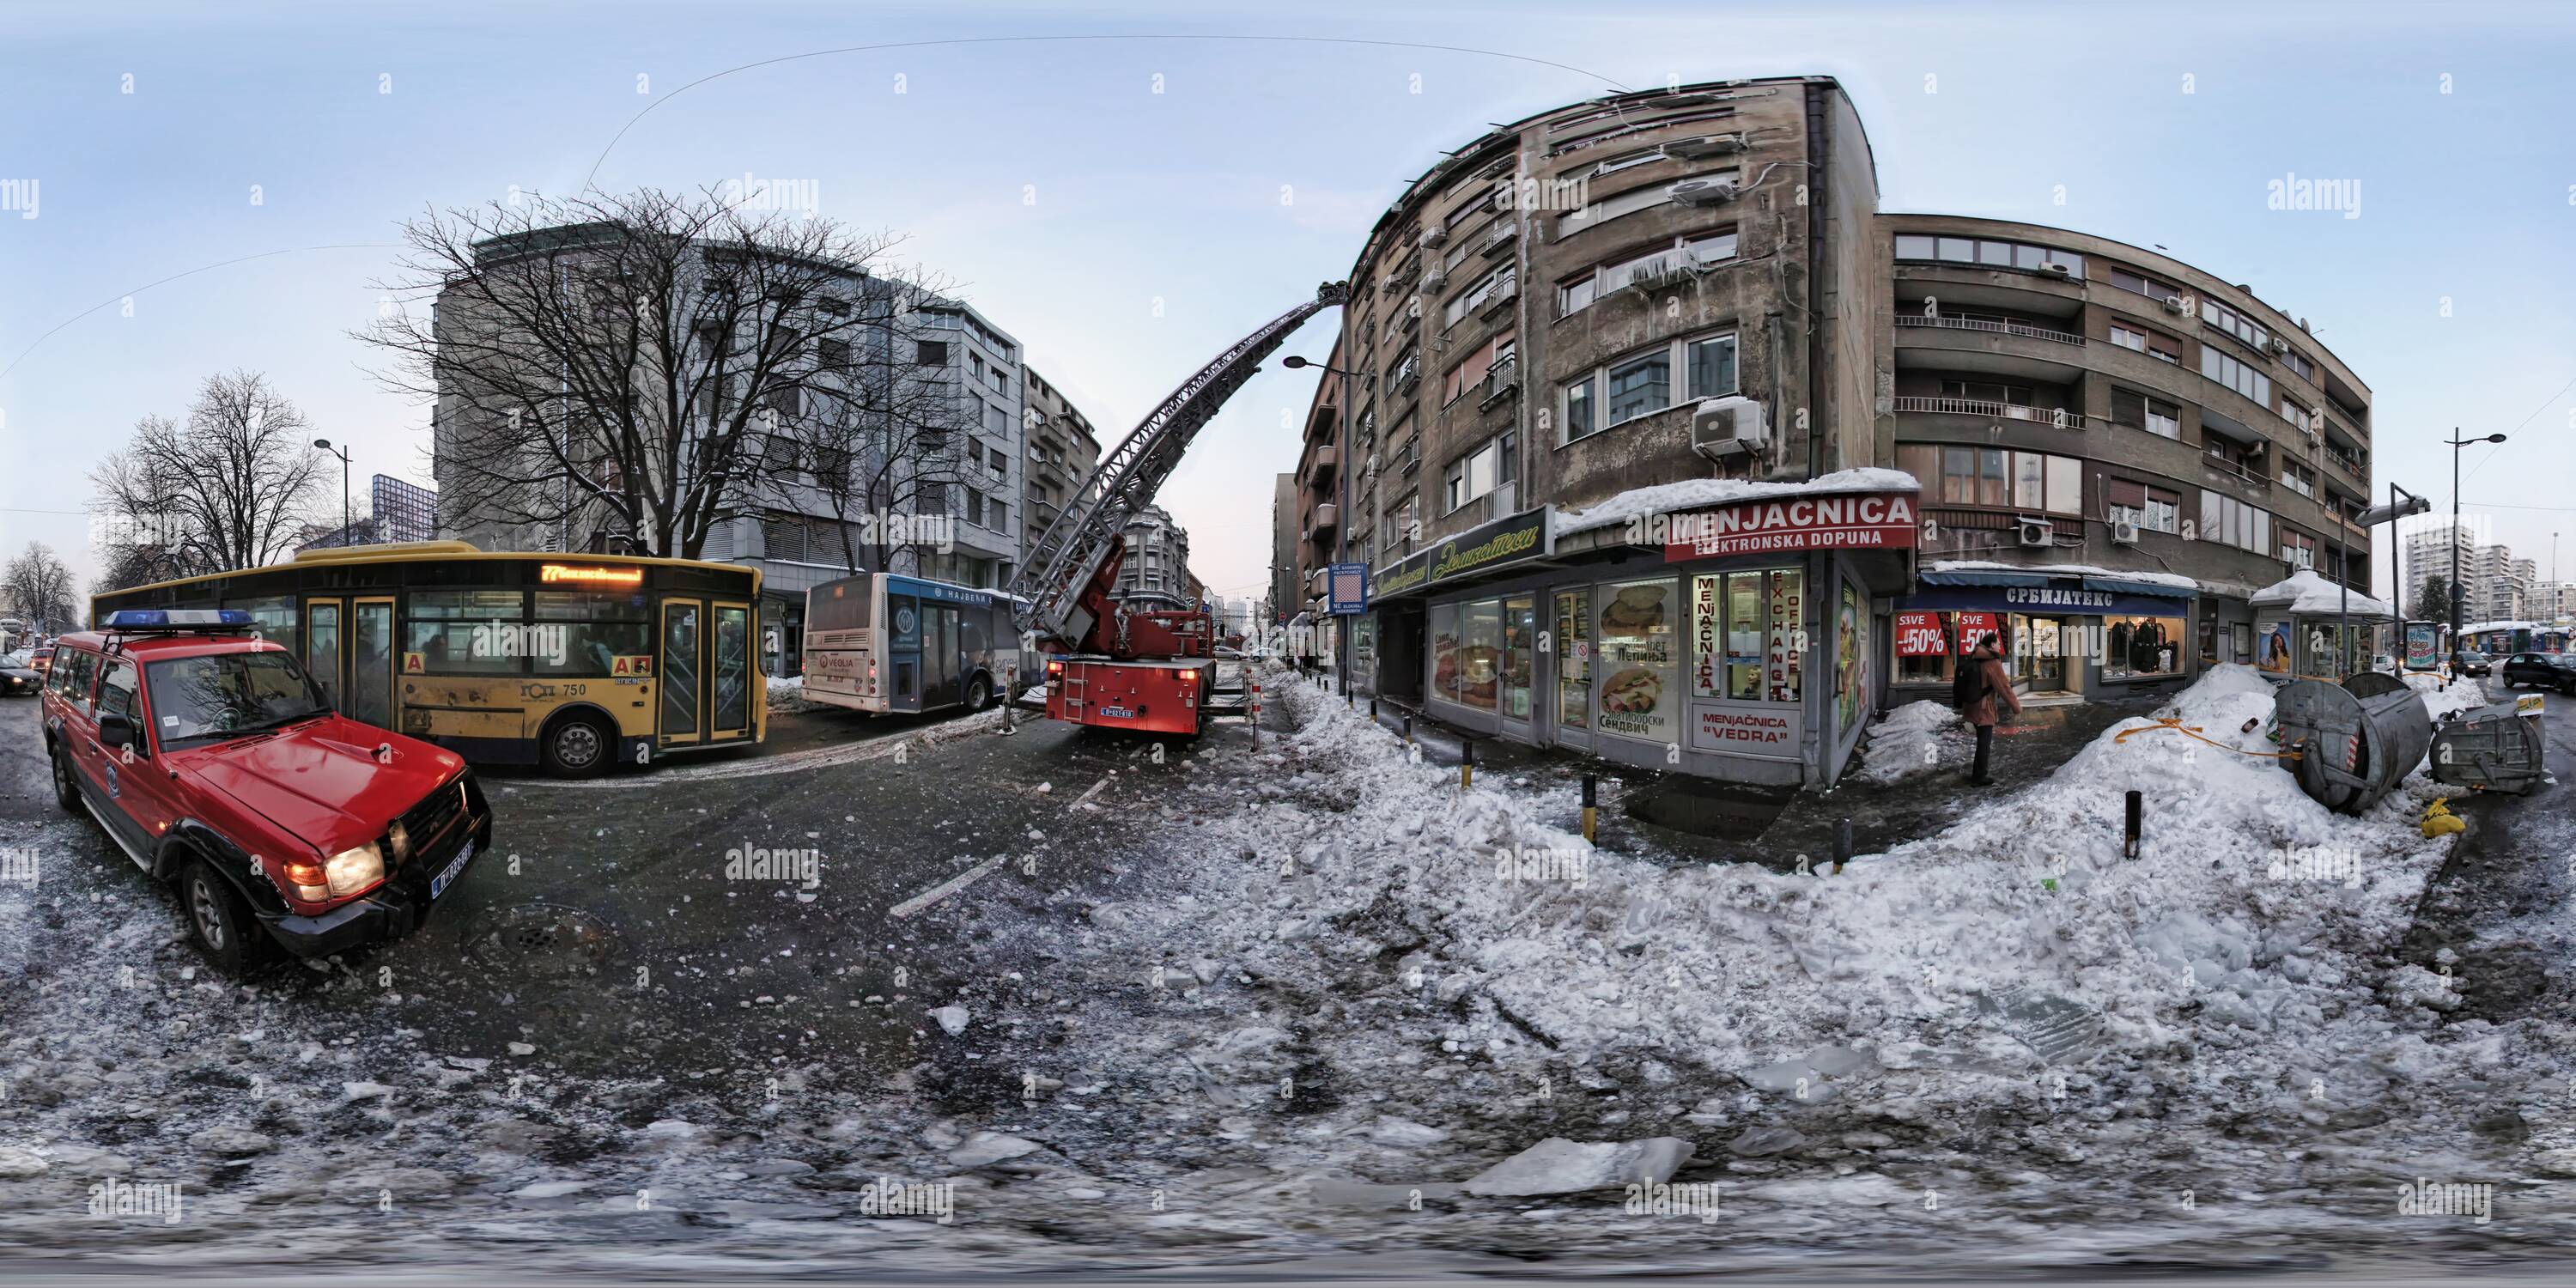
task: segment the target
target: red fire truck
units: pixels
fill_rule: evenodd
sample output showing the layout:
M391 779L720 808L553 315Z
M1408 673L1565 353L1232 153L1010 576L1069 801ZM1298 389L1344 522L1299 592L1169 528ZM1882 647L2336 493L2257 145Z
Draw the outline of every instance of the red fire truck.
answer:
M1011 587L1019 626L1047 655L1047 714L1073 723L1190 736L1203 730L1216 686L1214 616L1204 611L1130 611L1114 594L1127 522L1151 502L1199 430L1299 325L1321 310L1347 302L1347 284L1328 281L1314 298L1273 319L1206 365L1165 399L1101 464L1045 531Z

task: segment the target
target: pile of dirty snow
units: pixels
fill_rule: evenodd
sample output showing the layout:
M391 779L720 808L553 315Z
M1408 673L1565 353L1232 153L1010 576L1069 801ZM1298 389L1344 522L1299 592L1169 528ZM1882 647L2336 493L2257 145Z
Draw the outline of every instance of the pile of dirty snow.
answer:
M1973 752L1973 733L1964 716L1947 704L1929 700L1919 700L1893 710L1870 727L1863 760L1852 776L1866 783L1887 785L1929 773L1944 765L1961 766Z

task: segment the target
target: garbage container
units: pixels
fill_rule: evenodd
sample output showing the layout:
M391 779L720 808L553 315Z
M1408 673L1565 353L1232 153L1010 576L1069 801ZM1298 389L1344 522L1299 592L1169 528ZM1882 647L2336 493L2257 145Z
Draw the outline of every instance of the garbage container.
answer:
M2545 774L2545 734L2540 713L2519 714L2511 703L2460 714L2438 726L2433 733L2431 776L2440 783L2526 794L2541 782Z
M2338 812L2361 813L2391 791L2422 761L2432 740L2431 717L2419 694L2394 676L2366 671L2338 684L2321 680L2296 680L2280 688L2275 709L2280 745L2299 757L2286 763L2308 795Z

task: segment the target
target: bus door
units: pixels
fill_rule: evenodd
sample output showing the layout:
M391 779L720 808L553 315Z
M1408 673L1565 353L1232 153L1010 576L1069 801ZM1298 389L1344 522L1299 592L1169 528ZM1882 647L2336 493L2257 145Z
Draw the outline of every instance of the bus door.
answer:
M922 710L932 710L956 705L962 701L962 687L959 672L958 610L954 605L923 603L922 608Z
M887 710L897 712L916 712L922 710L923 619L918 598L914 595L898 593L889 588L886 595L887 619L886 641L888 658Z
M364 597L352 601L348 648L348 699L339 708L353 719L388 730L396 727L393 708L394 674L397 659L394 647L395 601L390 597Z
M661 697L658 715L659 741L664 746L694 744L702 740L704 729L705 632L706 608L704 601L672 598L662 601L657 668Z
M323 690L326 698L334 708L345 714L350 711L347 680L347 634L344 620L345 602L337 598L316 598L305 601L303 616L305 627L304 663L308 672Z
M752 723L751 703L752 675L756 644L756 625L750 604L718 602L710 606L713 629L708 709L709 742L740 740L749 736Z

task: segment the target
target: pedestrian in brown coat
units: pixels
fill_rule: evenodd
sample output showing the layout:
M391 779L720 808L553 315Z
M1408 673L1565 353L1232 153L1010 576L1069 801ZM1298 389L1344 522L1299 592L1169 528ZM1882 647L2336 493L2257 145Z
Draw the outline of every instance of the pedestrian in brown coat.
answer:
M1965 714L1975 729L1975 755L1970 784L1981 786L1990 784L1989 759L1993 731L1999 717L1999 706L2016 715L2023 709L2012 689L2012 682L2002 660L1996 635L1988 633L1979 640L1969 657L1968 664L1975 668L1978 682L1971 686L1977 694L1967 706Z

